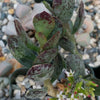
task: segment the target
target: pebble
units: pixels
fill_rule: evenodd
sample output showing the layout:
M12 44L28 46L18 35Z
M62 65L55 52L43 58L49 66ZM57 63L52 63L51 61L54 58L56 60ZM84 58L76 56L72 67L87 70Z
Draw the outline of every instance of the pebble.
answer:
M18 4L15 3L14 5L14 9L16 9L18 5Z
M8 12L9 14L13 15L14 13L14 9L9 9Z
M3 25L7 24L8 20L6 19L4 19L2 23L2 25Z
M3 89L2 91L0 88L0 97L1 99L4 95Z
M19 75L16 79L16 83L22 82L24 80L25 76L21 75Z
M6 28L6 26L3 26L2 28L2 32L5 32Z
M14 21L14 17L12 15L8 15L7 17L9 21Z
M19 90L14 90L14 95L16 99L20 99L21 97L21 91Z
M4 20L7 16L4 12L1 12L0 15L0 20Z
M5 46L2 40L0 40L0 46L3 47Z
M90 58L88 54L84 54L82 57L83 60L89 59Z
M99 63L100 61L100 56L99 54L96 58Z
M29 80L30 85L33 86L35 85L35 82L33 80Z

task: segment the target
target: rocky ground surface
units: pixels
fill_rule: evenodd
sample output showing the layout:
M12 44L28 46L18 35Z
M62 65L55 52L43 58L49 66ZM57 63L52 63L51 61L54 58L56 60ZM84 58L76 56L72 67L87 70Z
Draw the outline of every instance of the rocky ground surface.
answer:
M85 20L83 25L82 26L82 27L76 35L77 45L77 47L79 51L82 55L82 57L85 63L89 64L91 67L95 67L100 66L100 0L88 0L89 1L85 3ZM36 6L34 6L34 0L0 0L0 47L2 47L2 51L6 59L10 59L13 58L13 57L8 49L7 42L7 35L12 34L16 34L15 30L14 29L13 22L16 18L21 20L24 28L32 41L35 43L34 32L33 28L30 22L26 24L28 25L24 24L28 21L24 19L30 16L29 15L29 14L34 15L32 12ZM38 84L37 84L32 80L30 80L24 76L18 76L16 79L17 87L18 85L21 89L22 90L16 89L14 91L14 100L18 100L17 99L21 100L25 100L25 98L23 98L23 96L28 89L31 88L40 88L42 87ZM0 100L10 100L9 97L9 84L8 86L9 81L8 78L2 78L1 76L0 81ZM62 49L60 51L64 57L65 57L69 54ZM23 11L24 8L26 11L27 12L31 12L24 16L25 13ZM19 12L19 9L22 10L23 14L22 15L20 10ZM76 8L78 5L79 4L76 4ZM82 39L83 37L84 39L84 40ZM76 12L75 15L76 17ZM31 17L30 20L31 22ZM12 27L12 31L11 29ZM31 27L28 27L29 26Z

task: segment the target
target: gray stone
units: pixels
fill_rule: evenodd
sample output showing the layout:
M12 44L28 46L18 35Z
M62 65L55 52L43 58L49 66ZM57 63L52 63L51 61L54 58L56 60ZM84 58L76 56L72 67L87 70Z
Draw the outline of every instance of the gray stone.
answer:
M4 95L4 91L0 89L0 98L2 98ZM2 99L0 99L0 100L1 100Z

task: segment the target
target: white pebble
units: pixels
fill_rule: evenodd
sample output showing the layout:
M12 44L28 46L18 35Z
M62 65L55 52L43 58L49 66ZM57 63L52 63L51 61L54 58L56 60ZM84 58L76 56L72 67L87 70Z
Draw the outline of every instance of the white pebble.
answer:
M8 15L7 17L9 21L14 21L14 17L12 15Z
M36 86L34 84L33 89L36 89Z
M21 91L19 90L14 90L14 94L16 99L20 99L21 97Z
M4 35L2 38L2 39L7 40L7 35Z
M41 89L41 86L39 85L35 88L40 89Z
M3 26L2 28L2 32L5 32L6 30L6 26Z
M0 40L0 46L3 47L5 46L2 40Z
M95 68L96 67L100 65L100 61L98 61L94 63Z
M82 57L83 60L89 59L89 55L88 54L84 54Z
M14 9L16 9L18 5L19 4L14 4Z
M99 55L96 57L97 61L100 61L100 55Z
M2 23L3 25L7 24L8 20L6 19L4 19Z

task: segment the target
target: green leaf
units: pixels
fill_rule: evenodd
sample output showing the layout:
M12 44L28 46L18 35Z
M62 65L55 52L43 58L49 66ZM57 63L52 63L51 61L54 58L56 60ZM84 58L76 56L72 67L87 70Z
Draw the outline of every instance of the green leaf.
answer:
M73 54L69 55L66 59L66 64L69 71L71 69L74 73L75 71L74 76L75 77L73 78L78 79L80 75L83 76L85 75L85 68L84 63L81 59L79 55L76 55Z
M36 39L39 41L40 47L44 47L43 46L47 41L47 40L44 34L40 32L36 32L35 35Z
M46 50L39 54L36 58L34 62L34 64L38 64L49 63L54 59L57 54L57 49L53 49L55 48L47 50Z
M71 18L73 13L75 2L75 0L53 0L53 6L54 12L57 18L58 18L64 23L68 22Z
M10 75L9 80L9 84L10 88L9 89L9 94L11 98L13 95L13 84L15 84L15 80L18 75L26 75L26 74L28 70L29 69L25 67L21 67L23 68L18 69Z
M65 37L62 37L59 41L59 45L64 49L67 51L72 52L70 53L74 53L74 51L76 47L75 43L72 42L72 41Z
M55 21L53 17L49 14L47 12L43 11L43 12L38 14L34 17L33 22L36 32L40 32L43 33L47 38L50 33L51 33L55 26Z
M35 52L39 52L40 51L38 47L34 44L33 43L29 38L27 34L24 30L21 24L21 23L16 20L13 22L15 23L15 27L17 32L18 37L22 39L20 40L23 41L27 47L28 48Z
M26 92L25 97L29 100L29 99L34 100L40 100L44 98L47 92L47 91L44 87L41 89L30 89Z
M43 3L48 10L53 13L54 13L53 10L50 5L47 1L43 1ZM53 0L51 0L51 1L52 1Z
M27 48L26 44L22 41L21 42L21 38L17 36L11 36L9 37L8 38L8 45L11 52L16 59L17 60L23 65L27 67L31 67L33 64L33 62L36 56L35 55L35 54L31 49Z
M60 32L59 31L56 33L44 44L43 49L44 50L46 50L56 47L60 37Z
M55 26L52 32L49 34L48 39L50 39L55 33L60 32L61 36L63 32L63 26L60 20L54 17L55 21Z
M48 79L50 79L51 76L54 71L54 66L51 64L37 64L39 65L35 65L30 68L27 73L28 77L29 77L35 80L35 81L39 81L43 82Z
M26 66L27 67L31 67L33 64L33 62L37 54L37 53L39 50L36 46L36 49L34 45L32 42L28 37L26 33L23 29L20 23L16 20L15 21L15 27L17 32L17 36L8 36L8 45L10 50L13 55L21 64Z
M94 87L95 91L94 92L96 96L100 96L100 79L98 79L94 77L94 78L91 79L91 81L95 82L98 86L99 87Z
M78 31L82 24L84 19L84 5L82 1L81 1L78 13L76 20L74 24L72 34L74 34Z
M57 79L58 79L58 78L61 73L63 68L66 68L65 62L64 61L60 54L57 54L57 55L54 60L54 64L55 68L54 66L54 72L51 79L53 81Z

